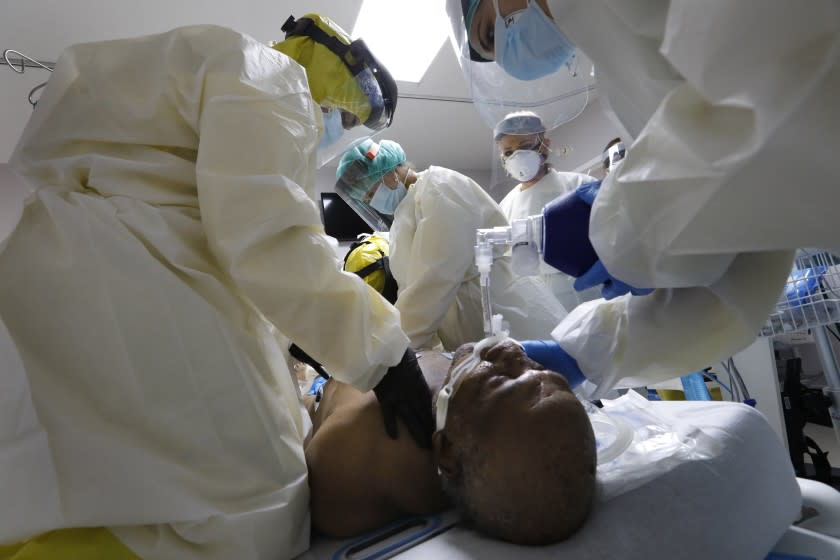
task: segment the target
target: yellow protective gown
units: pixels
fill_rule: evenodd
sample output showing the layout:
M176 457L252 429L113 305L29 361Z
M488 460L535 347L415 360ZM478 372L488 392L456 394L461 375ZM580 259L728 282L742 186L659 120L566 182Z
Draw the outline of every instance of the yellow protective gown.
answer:
M742 348L751 341L773 307L791 267L793 249L801 247L837 248L840 230L837 212L839 173L836 163L836 124L840 118L840 3L834 0L799 3L786 1L600 0L549 0L549 8L559 28L594 61L599 90L634 140L623 163L605 179L594 205L589 236L608 270L632 285L670 288L642 298L623 297L609 302L589 302L574 310L552 334L577 359L583 371L604 390L623 377L628 386L693 372Z
M484 336L478 271L475 266L474 248L477 229L508 225L497 203L473 180L452 170L433 166L421 173L397 208L390 231L390 266L400 290L396 306L400 313L402 326L415 348L431 347L440 341L446 349L453 350L463 343L480 341ZM539 278L517 277L511 272L510 257L500 256L494 260L490 280L493 313L501 313L510 326L510 336L520 340L542 338L567 313Z
M499 205L508 220L521 219L534 215L541 215L544 206L557 198L574 191L580 185L598 181L594 177L579 173L551 170L534 184L523 190L521 183L513 188L502 200ZM575 279L543 262L540 262L540 276L565 309L572 310L580 303L601 297L600 291L594 288L579 292L572 287Z
M313 195L314 160L321 112L310 96L304 69L286 56L232 30L199 25L148 37L74 46L63 53L10 162L35 191L0 257L0 316L23 363L0 371L4 407L0 407L0 543L12 543L54 528L105 526L141 558L290 558L308 547L308 490L302 442L308 429L296 383L286 366L287 337L295 341L340 379L369 390L403 354L407 344L397 312L357 276L343 272L324 234Z

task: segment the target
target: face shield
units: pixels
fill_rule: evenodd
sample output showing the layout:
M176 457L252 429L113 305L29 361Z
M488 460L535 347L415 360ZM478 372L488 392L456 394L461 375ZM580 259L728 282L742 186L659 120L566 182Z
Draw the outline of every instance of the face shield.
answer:
M344 153L337 167L336 174L336 192L376 231L385 231L389 228L377 227L373 224L391 223L394 212L407 193L405 186L396 173L396 168L406 162L406 155L399 144L385 139L378 143L368 139L354 145ZM385 177L390 174L394 177L389 181L393 186L386 184Z
M395 111L398 94L396 83L388 71L376 58L361 39L353 40L336 24L327 18L316 14L309 14L297 20L290 16L282 28L287 38L273 47L290 56L306 68L312 98L322 107L323 127L322 140L318 148L317 164L319 168L354 144L390 126Z
M511 75L491 59L495 56L494 35L489 32L501 25L513 26L524 23L523 16L532 21L530 2L527 12L510 14L508 18L498 18L494 11L492 20L488 20L484 2L493 7L494 0L446 0L447 10L450 21L450 41L466 80L473 103L488 126L492 128L510 112L526 110L537 114L546 128L550 130L577 117L585 108L594 85L592 65L584 55L576 49L561 55L564 60L556 71L545 76L534 79L519 79ZM528 60L532 54L526 48L516 48L512 42L507 42L506 53L515 52L521 60ZM473 34L469 35L466 25L468 19L473 28ZM527 37L529 33L519 33L519 37ZM473 46L468 39L469 36L476 42ZM525 77L533 72L526 72L519 77Z

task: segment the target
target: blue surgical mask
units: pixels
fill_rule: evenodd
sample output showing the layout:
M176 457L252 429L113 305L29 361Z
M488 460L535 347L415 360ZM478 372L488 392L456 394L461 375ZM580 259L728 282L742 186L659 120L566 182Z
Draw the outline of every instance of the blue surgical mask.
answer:
M384 183L380 184L370 202L370 205L380 213L388 215L393 215L396 209L399 204L407 194L407 190L403 182L399 181L397 185L394 189L388 188Z
M574 55L575 46L557 27L553 20L549 18L534 0L529 0L528 7L503 18L499 15L498 0L494 0L497 13L494 44L496 62L510 75L521 80L534 80L555 72Z
M324 128L324 133L317 148L320 150L330 147L340 139L344 132L340 110L333 108L323 114Z

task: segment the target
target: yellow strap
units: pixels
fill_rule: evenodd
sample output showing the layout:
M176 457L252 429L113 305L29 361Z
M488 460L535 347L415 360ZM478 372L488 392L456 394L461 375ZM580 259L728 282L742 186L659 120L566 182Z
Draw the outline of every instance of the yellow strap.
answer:
M56 530L42 534L23 542L9 545L0 545L0 560L34 560L67 558L77 560L141 560L106 528L79 528Z

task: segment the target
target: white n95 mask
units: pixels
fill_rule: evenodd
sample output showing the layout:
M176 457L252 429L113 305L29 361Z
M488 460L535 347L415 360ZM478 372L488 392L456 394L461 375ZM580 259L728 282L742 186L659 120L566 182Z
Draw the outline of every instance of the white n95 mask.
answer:
M533 179L539 172L543 161L540 153L533 150L516 150L504 160L504 166L509 175L513 178L521 182L527 182Z

